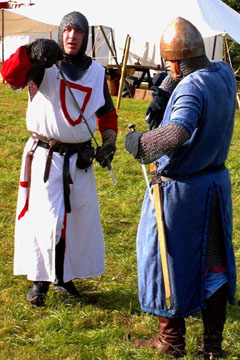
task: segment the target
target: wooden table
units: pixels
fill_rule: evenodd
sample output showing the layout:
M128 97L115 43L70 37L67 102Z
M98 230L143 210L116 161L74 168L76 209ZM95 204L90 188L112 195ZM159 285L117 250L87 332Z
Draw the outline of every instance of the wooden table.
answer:
M160 64L159 66L146 66L139 64L134 64L132 65L127 65L126 68L127 74L134 76L135 71L136 72L140 72L141 74L136 81L136 88L140 88L142 82L147 82L148 84L148 89L150 89L152 85L152 78L150 74L150 70L154 70L159 71L161 70ZM107 64L106 71L107 69L107 74L112 72L114 78L114 72L116 76L117 79L119 72L119 68L115 65L110 65L112 64L108 65Z

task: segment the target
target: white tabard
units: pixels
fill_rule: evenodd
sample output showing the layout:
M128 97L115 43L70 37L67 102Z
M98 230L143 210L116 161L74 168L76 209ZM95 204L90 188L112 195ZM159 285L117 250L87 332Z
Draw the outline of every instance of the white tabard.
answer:
M32 145L33 141L32 136L28 141L24 149L19 188L16 218L15 237L14 275L27 275L28 279L34 281L55 281L55 251L56 239L65 226L66 244L64 263L64 282L70 281L75 278L83 278L96 276L104 273L104 252L103 233L100 218L96 186L93 165L86 170L79 170L76 166L77 153L70 157L70 175L72 182L70 190L71 213L66 213L64 209L63 188L63 156L56 152L53 153L49 178L45 184L43 178L48 150L38 146L34 154L32 163L30 197L27 196L28 174L26 163L26 156ZM91 136L56 67L51 68L46 70L42 83L33 99L29 101L26 120L28 129L46 137L69 143L80 143L90 140ZM73 83L67 79L92 131L96 130L96 118L95 113L104 103L103 87L104 77L104 69L94 61L82 79Z

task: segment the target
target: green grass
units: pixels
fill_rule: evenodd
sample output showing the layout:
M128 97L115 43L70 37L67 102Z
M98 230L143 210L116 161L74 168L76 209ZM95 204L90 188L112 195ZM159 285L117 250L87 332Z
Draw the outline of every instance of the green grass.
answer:
M95 166L101 214L105 237L106 259L106 273L94 279L76 280L76 286L81 293L89 298L90 301L78 300L54 293L51 288L47 297L46 308L31 308L26 301L26 294L30 286L25 277L16 277L12 275L13 261L14 227L18 182L23 147L29 134L25 127L25 112L27 101L27 94L25 90L17 93L12 92L7 85L0 85L0 147L1 151L0 162L1 171L0 184L0 334L0 360L16 359L21 360L59 360L63 359L72 360L147 360L163 359L167 357L152 349L137 349L124 339L128 332L133 338L154 336L157 330L157 321L155 317L140 311L137 294L137 273L135 239L145 187L141 172L141 168L124 149L124 136L128 131L128 123L135 123L138 130L146 130L143 118L148 102L144 100L122 99L119 114L119 134L116 155L112 166L119 185L113 186L107 170ZM235 129L228 164L232 176L234 212L234 242L236 253L238 272L240 264L240 248L239 244L240 230L240 177L239 172L240 164L240 114L237 109ZM229 305L227 311L227 321L225 326L223 347L225 359L240 359L240 325L240 307L233 307ZM187 319L187 355L184 359L202 359L197 355L198 347L198 340L201 339L202 327L199 313ZM239 285L235 300L240 301Z

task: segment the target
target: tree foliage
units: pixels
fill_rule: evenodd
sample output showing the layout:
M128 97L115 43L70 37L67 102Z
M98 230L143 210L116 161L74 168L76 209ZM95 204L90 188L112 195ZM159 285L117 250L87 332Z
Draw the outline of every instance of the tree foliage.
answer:
M236 11L240 13L240 4L239 0L224 0L222 1Z
M239 44L232 40L229 40L228 42L230 51L230 55L233 68L235 72L239 77L240 73L240 44ZM240 4L239 0L223 0L224 3L229 6L233 9L239 13L240 13Z

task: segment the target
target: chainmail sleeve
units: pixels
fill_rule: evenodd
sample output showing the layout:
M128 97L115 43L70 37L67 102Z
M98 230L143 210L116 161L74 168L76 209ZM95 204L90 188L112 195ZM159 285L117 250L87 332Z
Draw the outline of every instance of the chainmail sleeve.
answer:
M151 131L145 132L140 138L139 144L138 151L136 158L140 163L144 164L148 164L156 160L160 157L175 149L187 141L190 137L190 133L182 126L175 123L171 123L160 127Z

